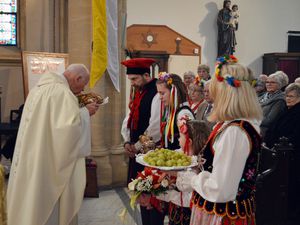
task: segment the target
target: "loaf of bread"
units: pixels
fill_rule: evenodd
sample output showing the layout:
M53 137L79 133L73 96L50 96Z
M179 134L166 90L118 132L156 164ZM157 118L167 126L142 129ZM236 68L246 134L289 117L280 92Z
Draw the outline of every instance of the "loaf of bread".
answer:
M77 96L79 103L80 107L83 107L88 104L95 102L98 104L102 104L104 99L98 94L91 92L92 93L81 94Z

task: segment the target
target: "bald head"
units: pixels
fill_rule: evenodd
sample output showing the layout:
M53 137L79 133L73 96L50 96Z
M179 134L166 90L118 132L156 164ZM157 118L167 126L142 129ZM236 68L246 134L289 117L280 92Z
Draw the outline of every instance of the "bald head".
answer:
M72 64L70 65L69 65L63 74L67 80L69 84L71 90L74 94L78 94L82 91L83 91L84 86L89 82L89 71L84 64Z

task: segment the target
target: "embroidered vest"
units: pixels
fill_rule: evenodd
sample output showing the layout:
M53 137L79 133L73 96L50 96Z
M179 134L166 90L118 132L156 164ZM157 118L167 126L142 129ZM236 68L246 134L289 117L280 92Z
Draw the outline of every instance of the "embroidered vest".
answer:
M147 92L141 100L139 107L137 110L139 110L139 118L137 128L136 130L131 129L130 132L130 141L134 143L138 141L140 135L144 134L145 131L149 125L149 121L151 116L151 109L152 101L154 97L157 93L156 83L156 79L154 79L144 86L144 90L145 88Z
M204 170L211 172L213 168L214 151L212 147L216 137L221 133L229 126L239 126L247 135L249 139L250 143L250 153L246 161L245 167L239 184L238 191L236 196L236 200L224 203L217 203L211 202L205 199L196 192L194 191L191 199L191 203L204 210L210 214L215 214L221 216L227 216L231 219L245 218L252 216L255 210L255 200L254 195L255 189L255 185L257 173L256 168L257 170L258 151L261 145L261 138L255 129L248 121L237 120L230 123L223 127L211 137L209 139L205 149L204 148L203 156L206 160L204 166Z

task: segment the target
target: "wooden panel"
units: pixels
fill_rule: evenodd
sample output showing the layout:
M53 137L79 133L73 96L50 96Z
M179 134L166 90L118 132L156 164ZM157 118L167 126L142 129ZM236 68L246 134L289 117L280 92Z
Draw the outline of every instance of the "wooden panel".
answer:
M201 46L197 44L175 31L168 27L164 25L132 25L127 28L127 49L132 52L135 51L163 51L168 54L177 55L175 54L184 55L191 55L200 57L201 53ZM182 40L179 45L179 49L176 49L177 45L175 40L179 38ZM153 41L148 43L147 39L147 35L152 35Z
M279 70L281 70L285 72L289 77L289 83L294 82L295 78L297 78L300 74L300 53L268 53L263 55L263 73L269 75Z

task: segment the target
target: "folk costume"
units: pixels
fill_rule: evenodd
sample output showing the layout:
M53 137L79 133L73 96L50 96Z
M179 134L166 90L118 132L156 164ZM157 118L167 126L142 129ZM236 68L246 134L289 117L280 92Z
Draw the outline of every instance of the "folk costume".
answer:
M129 105L130 110L128 114L125 118L122 125L121 133L125 142L128 142L134 144L137 150L141 149L141 144L139 141L139 136L147 132L148 136L152 137L154 142L158 142L160 139L160 102L156 87L156 79L152 79L149 83L145 84L140 90L133 90L133 91ZM122 62L127 68L126 74L133 74L142 75L146 73L150 73L150 67L156 60L145 58L137 58L128 60ZM131 179L136 179L137 173L143 170L145 167L135 162L135 158L130 158L129 161L128 179L128 183L131 182Z
M156 79L153 79L139 90L134 90L134 91L131 97L131 101L129 106L130 110L123 122L121 133L125 142L128 142L134 144L136 149L140 150L142 146L139 140L139 136L144 134L146 131L148 136L152 137L154 142L159 142L160 138L160 101L158 93L157 95L156 83ZM136 58L134 59L130 59L122 62L123 65L127 67L126 74L142 75L146 73L150 74L150 67L156 60L149 58ZM143 225L156 225L163 224L164 215L155 209L147 209L141 206L141 212ZM129 165L127 182L129 182L137 177L137 173L142 171L144 167L136 162L134 158L129 158Z
M204 87L205 81L206 80L202 79L198 74L195 78L194 83L193 81L194 87L193 92L191 94L192 98L195 92L201 92ZM195 116L196 114L197 116L198 109L200 105L204 102L204 98L202 97L199 101L195 102L191 101L189 101L189 105L191 109Z
M192 172L178 173L177 185L180 190L187 190L194 189L191 201L192 207L191 224L196 225L229 225L246 224L255 225L255 201L254 194L257 171L256 172L257 154L260 147L261 141L259 133L259 122L252 120L242 120L226 121L223 123L218 123L211 134L203 153L203 157L206 162L203 164L204 170L197 175Z
M20 125L9 179L7 197L8 225L65 225L76 224L76 217L81 205L86 184L85 163L85 156L89 155L91 150L90 119L89 112L85 107L80 109L77 98L71 91L68 82L63 76L52 73L48 73L43 75L36 86L30 91L26 100Z
M180 147L178 139L180 134L179 133L178 123L181 118L186 117L191 119L195 119L194 114L189 106L189 102L185 102L181 104L178 104L177 95L177 88L171 82L170 75L166 73L162 73L159 79L164 80L169 85L171 85L170 98L172 99L171 104L166 108L162 103L161 127L161 131L162 135L161 146L168 149L173 150L179 149ZM161 195L158 200L156 197L151 197L151 202L154 206L159 207L165 207L166 211L168 208L169 225L188 225L190 220L190 215L191 213L188 202L190 198L190 194L183 195L180 191L168 191L165 196Z

